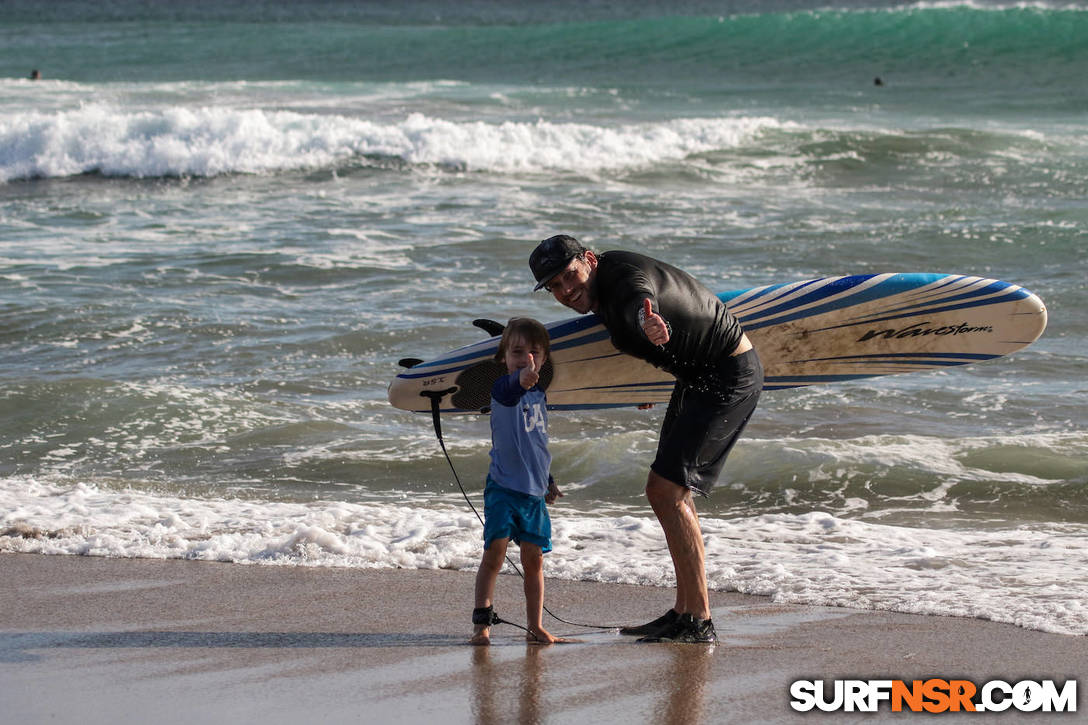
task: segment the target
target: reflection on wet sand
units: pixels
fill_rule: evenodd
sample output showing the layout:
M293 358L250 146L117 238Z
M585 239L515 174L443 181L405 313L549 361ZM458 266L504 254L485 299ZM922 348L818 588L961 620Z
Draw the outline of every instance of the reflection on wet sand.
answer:
M652 713L652 721L668 725L689 725L703 722L707 709L706 694L716 647L703 645L637 644L628 641L582 652L585 656L567 657L576 651L565 647L561 658L553 647L525 646L523 656L520 647L474 647L471 652L472 686L471 707L476 725L499 725L513 722L529 725L546 721L562 710L594 709L601 701L586 691L583 686L597 684L609 692L626 691L627 695L645 702L645 714ZM613 661L636 657L643 665L649 665L653 674L628 681L594 682L594 676L585 677L589 661L599 660L602 655Z
M542 722L545 716L542 691L542 676L546 669L545 660L541 653L547 648L527 644L523 662L512 661L498 662L494 660L491 647L474 647L472 653L472 681L473 687L472 708L476 723L480 725L499 725L514 721L513 713L517 713L516 722L525 725Z
M667 686L667 695L659 705L654 720L667 725L689 725L703 721L705 690L710 674L710 668L715 649L715 645L666 644L664 645L648 645L668 651L670 663L663 675L663 684Z

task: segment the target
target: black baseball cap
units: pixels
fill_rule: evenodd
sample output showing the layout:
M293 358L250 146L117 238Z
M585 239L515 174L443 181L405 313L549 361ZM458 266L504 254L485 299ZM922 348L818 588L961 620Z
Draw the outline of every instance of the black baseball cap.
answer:
M534 250L530 256L529 265L537 281L534 291L539 290L543 287L554 277L565 269L571 260L587 251L574 237L562 234L553 236L542 241Z

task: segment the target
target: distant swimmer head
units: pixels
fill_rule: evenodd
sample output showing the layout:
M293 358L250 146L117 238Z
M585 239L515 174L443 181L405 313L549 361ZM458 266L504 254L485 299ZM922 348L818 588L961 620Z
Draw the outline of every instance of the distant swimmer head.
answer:
M544 240L535 248L530 257L529 265L537 282L534 291L539 290L547 285L550 280L565 269L571 260L583 254L587 251L575 238L568 235L559 234Z
M41 80L41 74L38 69L35 69L30 72L29 79L32 80Z

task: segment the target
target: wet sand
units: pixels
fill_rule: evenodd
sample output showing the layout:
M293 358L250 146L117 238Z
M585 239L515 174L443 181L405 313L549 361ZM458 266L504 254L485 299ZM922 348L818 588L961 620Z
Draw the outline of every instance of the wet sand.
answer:
M473 575L465 572L312 568L0 553L0 723L120 723L599 723L898 722L920 716L904 713L850 714L794 713L788 704L793 680L851 678L1008 680L1074 679L1088 671L1088 643L1084 638L1047 634L987 621L778 604L759 597L712 592L712 609L721 641L717 646L641 644L610 631L584 630L544 618L550 632L580 637L582 643L547 647L526 645L521 630L499 625L490 648L468 647ZM593 624L634 624L656 616L672 605L669 589L547 580L546 604L558 617ZM520 578L503 575L496 596L496 613L512 621L524 622ZM1083 715L1008 713L998 718L1006 722L1075 721ZM939 722L979 722L979 714L944 714Z

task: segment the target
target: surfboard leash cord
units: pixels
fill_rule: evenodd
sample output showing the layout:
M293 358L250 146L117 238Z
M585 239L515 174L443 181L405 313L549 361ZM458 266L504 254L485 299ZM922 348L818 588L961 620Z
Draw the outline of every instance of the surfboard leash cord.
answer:
M429 399L431 403L432 420L435 434L455 480L466 502L483 526L483 518L469 497L461 481L446 447L441 427L440 410L441 399L446 395L456 390L456 387L440 391L424 391L419 394ZM610 630L619 629L622 625L607 625L580 623L567 620L556 615L544 604L543 611L557 621L567 625L590 629ZM489 614L490 622L496 624L510 624L531 634L529 629L518 624L501 619L491 610ZM507 553L505 559L524 581L524 574ZM474 611L474 624L477 618Z

